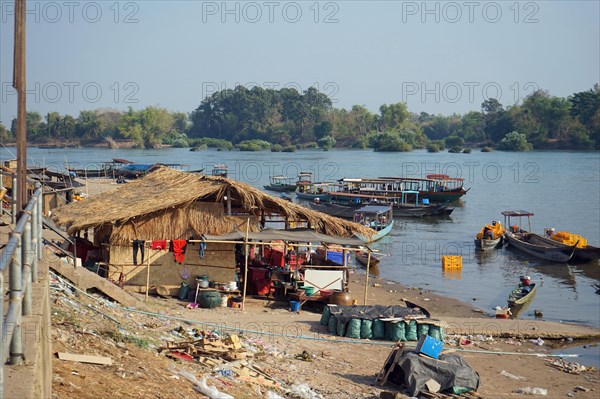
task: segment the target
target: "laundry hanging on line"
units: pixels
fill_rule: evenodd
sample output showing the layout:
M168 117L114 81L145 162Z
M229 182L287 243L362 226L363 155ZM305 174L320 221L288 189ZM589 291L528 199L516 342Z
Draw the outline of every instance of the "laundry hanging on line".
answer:
M175 261L176 262L180 264L183 264L187 245L187 241L185 240L172 240L170 246L170 252L173 252Z
M139 249L141 256L141 262L143 265L144 259L145 241L143 240L134 240L132 241L133 251L133 263L136 267L137 265L137 257L138 249Z

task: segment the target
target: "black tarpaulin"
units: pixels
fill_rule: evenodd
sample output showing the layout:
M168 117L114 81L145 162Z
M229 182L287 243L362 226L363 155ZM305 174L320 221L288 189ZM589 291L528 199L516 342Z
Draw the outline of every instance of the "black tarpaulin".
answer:
M413 351L405 351L397 362L388 379L400 385L407 387L409 396L417 396L420 391L427 391L425 384L428 380L432 379L441 385L440 391L444 391L456 387L468 388L472 390L477 390L479 386L479 376L477 372L467 364L463 358L455 354L440 354L439 359L435 359L420 355Z

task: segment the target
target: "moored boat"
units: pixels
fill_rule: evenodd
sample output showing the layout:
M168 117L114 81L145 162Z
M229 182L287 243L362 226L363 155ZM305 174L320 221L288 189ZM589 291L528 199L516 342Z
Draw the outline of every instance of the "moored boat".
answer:
M380 261L380 259L379 259L373 255L371 255L370 261L369 263L368 257L368 253L364 251L356 251L355 255L355 259L362 265L366 267L370 262L370 268L376 267L379 265Z
M525 211L520 210L516 211L503 211L502 213L505 217L505 225L510 226L509 230L506 231L504 236L509 245L529 255L545 260L558 263L567 263L573 256L575 251L576 245L568 246L552 240L546 239L539 235L522 229L517 225L511 225L511 218L517 217L519 218L528 217L529 227L531 231L530 217L535 214Z
M285 192L294 191L296 188L296 184L294 181L294 179L286 176L270 176L270 185L266 185L263 187L267 190L278 192Z
M357 209L353 218L354 222L368 226L377 232L374 235L370 237L359 235L356 236L367 244L378 240L389 234L393 227L393 217L392 210L390 205L385 206L379 205L369 205Z
M560 243L566 247L574 245L576 246L573 260L583 262L587 262L600 259L600 248L587 244L587 239L579 235L566 232L555 232L554 229L545 229L545 234L544 238Z
M493 221L492 224L486 224L476 236L474 241L477 248L483 251L491 250L498 247L503 242L503 238L505 231L505 229L499 221Z
M536 283L531 283L529 276L521 276L521 283L514 288L508 295L508 304L512 307L517 306L521 306L532 299L535 295L536 291Z

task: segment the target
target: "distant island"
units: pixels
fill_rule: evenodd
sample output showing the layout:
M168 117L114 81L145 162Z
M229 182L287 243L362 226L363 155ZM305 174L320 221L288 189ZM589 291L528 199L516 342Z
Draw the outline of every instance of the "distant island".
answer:
M600 86L596 83L591 90L576 93L566 98L553 96L541 89L532 93L519 104L504 106L496 99L488 99L481 104L481 110L447 116L410 113L405 103L383 104L376 115L361 105L354 105L350 110L333 108L330 97L312 87L302 93L293 88L271 89L238 87L217 92L206 98L190 113L170 112L164 108L151 106L138 110L130 108L126 111L103 109L81 111L78 117L51 112L44 116L34 111L27 113L28 140L32 145L47 146L95 146L148 148L173 147L187 147L198 151L210 147L232 150L236 148L242 151L294 151L298 148L371 148L376 151L408 151L425 148L430 151L470 152L472 147L480 147L484 151L500 150L523 151L534 149L600 149ZM16 123L14 119L9 130L0 123L0 140L4 143L14 142Z

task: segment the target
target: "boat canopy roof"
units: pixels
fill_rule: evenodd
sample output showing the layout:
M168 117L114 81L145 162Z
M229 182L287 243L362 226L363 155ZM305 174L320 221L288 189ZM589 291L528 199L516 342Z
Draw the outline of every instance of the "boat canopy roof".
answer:
M501 212L503 213L501 214L505 216L516 217L527 217L534 216L534 213L522 210L509 210Z
M276 175L278 176L271 176L271 180L276 181L291 180L295 179L294 178L286 176L280 175Z
M355 212L369 213L373 213L377 214L382 213L386 213L390 211L391 206L377 205L369 205L362 207Z

